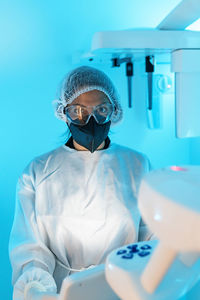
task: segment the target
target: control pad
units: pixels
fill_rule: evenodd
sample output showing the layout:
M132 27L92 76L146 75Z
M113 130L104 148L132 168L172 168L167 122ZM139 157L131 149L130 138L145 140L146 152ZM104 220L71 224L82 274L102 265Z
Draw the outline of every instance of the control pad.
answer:
M151 254L152 247L148 244L142 244L141 246L141 243L134 243L136 244L132 244L125 247L127 248L121 249L119 249L116 253L116 254L121 256L122 259L132 259L136 256L143 257L149 256L147 255Z

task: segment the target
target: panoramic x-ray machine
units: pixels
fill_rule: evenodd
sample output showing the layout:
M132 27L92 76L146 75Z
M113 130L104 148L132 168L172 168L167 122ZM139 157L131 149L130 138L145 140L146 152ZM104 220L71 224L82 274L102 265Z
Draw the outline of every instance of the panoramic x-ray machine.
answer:
M109 300L115 300L119 299L128 300L175 300L186 294L195 284L200 279L200 237L199 233L200 223L200 204L199 200L200 192L200 166L172 166L164 169L152 171L145 176L141 184L138 201L141 214L144 220L155 234L156 240L135 243L121 247L113 251L108 255L105 266L101 265L82 272L73 274L65 279L61 289L60 300L78 300L82 299ZM197 295L193 298L185 298L194 300L198 299Z
M142 217L155 235L155 239L124 246L111 252L108 256L105 265L101 265L85 271L71 275L63 281L59 300L78 300L83 299L90 300L112 300L116 299L131 300L175 300L185 295L193 287L200 277L200 237L199 233L200 223L200 166L172 166L152 171L145 176L140 187L138 202ZM92 44L92 52L94 57L99 55L110 56L114 67L127 62L127 70L128 82L133 74L133 68L132 61L143 58L145 62L148 85L148 116L154 124L154 99L152 86L154 66L154 57L159 56L163 58L167 55L171 57L171 69L175 74L176 129L177 137L191 137L200 136L200 32L184 31L183 29L200 16L200 3L196 0L183 0L155 30L137 30L98 32L94 36ZM193 300L200 299L200 294L190 298L183 298ZM131 106L131 94L129 90L129 106Z

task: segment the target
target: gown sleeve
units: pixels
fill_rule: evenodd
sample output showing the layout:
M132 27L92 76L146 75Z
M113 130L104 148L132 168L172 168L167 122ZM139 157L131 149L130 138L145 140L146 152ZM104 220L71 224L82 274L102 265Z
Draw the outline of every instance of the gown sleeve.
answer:
M16 203L14 220L10 236L9 247L9 255L13 273L12 276L12 283L14 287L13 294L13 300L24 300L24 292L26 284L27 284L33 281L39 282L43 286L45 290L52 292L56 292L56 285L52 274L55 267L55 256L45 244L38 229L35 211L35 185L34 181L35 174L32 162L25 170L21 177L19 179L17 184Z

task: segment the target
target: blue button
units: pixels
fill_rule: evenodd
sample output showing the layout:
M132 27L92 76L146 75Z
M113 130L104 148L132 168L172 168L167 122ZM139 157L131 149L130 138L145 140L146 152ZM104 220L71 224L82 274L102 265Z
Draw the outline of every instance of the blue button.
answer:
M150 251L142 251L137 254L141 257L144 257L150 254Z
M117 255L119 255L127 253L127 251L125 250L119 250L117 253Z
M127 246L128 249L135 249L139 246L136 244L131 245Z
M131 249L130 249L129 253L136 253L140 251L139 249L133 248Z
M149 245L147 244L140 247L142 248L140 249L145 250L151 249L153 248Z
M123 254L122 258L127 259L132 259L134 255L132 253L128 253L124 255Z

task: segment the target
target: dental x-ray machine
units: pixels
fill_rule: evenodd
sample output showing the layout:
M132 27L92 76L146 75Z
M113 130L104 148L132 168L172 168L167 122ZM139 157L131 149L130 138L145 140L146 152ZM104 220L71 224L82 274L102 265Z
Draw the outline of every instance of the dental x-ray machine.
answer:
M93 300L115 300L119 299L128 300L177 300L188 292L200 278L200 237L199 233L200 223L200 204L199 200L200 190L200 166L172 166L161 169L152 171L145 176L142 181L139 193L138 201L141 214L144 220L155 235L155 240L140 242L120 247L109 254L106 260L106 264L95 267L82 272L73 274L64 280L62 286L59 300L78 300L82 299ZM197 294L194 298L185 298L191 300L199 300Z
M175 300L185 295L200 278L200 237L199 233L200 223L200 166L172 166L152 171L145 176L140 187L138 203L141 214L144 220L155 235L156 239L124 246L111 252L108 256L105 264L79 273L73 274L64 280L61 290L60 300L78 300L82 299L91 300L113 300L117 299L130 300ZM183 30L200 16L200 0L183 0L155 30L135 30L99 32L94 35L92 46L92 52L94 56L110 56L114 68L125 62L127 66L126 70L128 78L129 94L129 107L132 107L130 85L133 74L133 61L139 58L144 59L146 69L148 85L148 103L147 108L149 117L154 121L154 96L152 86L155 56L165 57L167 54L171 61L171 69L175 74L176 129L177 137L191 137L200 136L200 32L186 31ZM200 294L194 298L185 298L192 300L200 300Z

